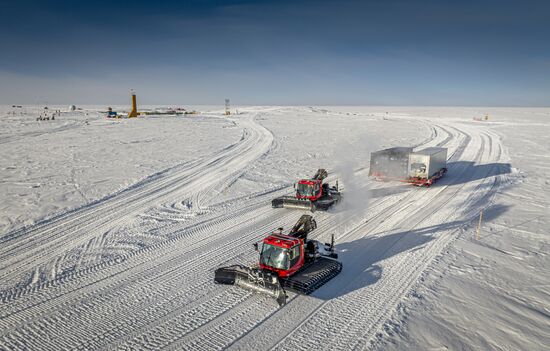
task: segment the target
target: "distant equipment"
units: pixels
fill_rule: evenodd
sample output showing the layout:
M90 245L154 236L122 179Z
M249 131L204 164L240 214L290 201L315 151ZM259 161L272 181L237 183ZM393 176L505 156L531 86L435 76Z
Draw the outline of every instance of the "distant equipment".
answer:
M489 120L489 116L490 115L486 114L482 117L473 117L473 120L478 121L487 121Z
M76 110L76 106L74 105L70 105L69 107L69 111L72 112Z
M137 101L135 92L132 90L131 89L132 105L132 110L129 112L128 117L129 118L138 117L137 106Z
M230 115L230 99L225 99L225 115Z
M112 107L108 107L107 116L105 117L110 118L119 118L118 113L115 111L113 111Z

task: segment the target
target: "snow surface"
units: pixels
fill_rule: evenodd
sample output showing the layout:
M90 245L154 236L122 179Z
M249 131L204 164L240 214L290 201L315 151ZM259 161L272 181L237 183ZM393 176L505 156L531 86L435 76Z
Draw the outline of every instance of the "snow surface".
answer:
M98 106L61 114L55 121L36 121L40 107L11 108L0 107L0 169L2 173L0 215L0 349L187 349L191 350L234 349L296 349L543 350L550 342L550 281L548 252L550 120L550 109L335 107L238 107L239 115L224 116L220 107L200 108L201 115L105 120ZM326 213L314 213L319 226L312 237L327 241L334 232L344 271L310 296L291 295L284 309L267 297L234 287L214 285L213 272L217 267L238 262L249 264L258 259L251 245L276 227L290 227L303 212L270 208L271 198L291 192L294 180L312 175L320 167L329 169L331 183L338 179L344 191L344 204ZM391 182L379 183L367 178L370 151L393 146L447 146L449 174L429 189ZM480 210L485 212L479 241L474 233ZM473 120L488 114L489 121Z

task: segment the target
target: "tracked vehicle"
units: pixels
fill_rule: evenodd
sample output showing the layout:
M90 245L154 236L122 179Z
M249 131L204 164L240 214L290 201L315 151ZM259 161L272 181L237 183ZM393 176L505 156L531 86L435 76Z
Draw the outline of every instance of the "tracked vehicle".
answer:
M325 169L319 169L315 174L312 179L301 179L295 186L296 191L294 196L283 196L272 200L272 208L287 208L309 210L313 212L317 210L327 210L332 206L340 201L342 196L338 188L338 182L336 182L336 186L331 187L328 183L323 183L323 180L329 175Z
M263 239L261 249L255 244L256 250L260 253L259 262L252 267L237 265L217 268L215 272L215 283L222 284L236 285L251 290L266 294L276 299L280 306L286 304L287 297L286 290L308 295L340 273L342 266L334 249L334 235L330 243L322 243L307 238L308 234L316 228L316 221L309 215L303 215L288 234L282 234L282 228Z

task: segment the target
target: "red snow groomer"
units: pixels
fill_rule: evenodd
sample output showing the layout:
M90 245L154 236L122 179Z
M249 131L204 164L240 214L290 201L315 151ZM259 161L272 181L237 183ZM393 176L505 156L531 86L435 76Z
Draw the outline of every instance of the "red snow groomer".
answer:
M338 182L336 182L336 186L330 187L328 183L323 183L323 180L329 175L325 169L319 169L312 179L301 179L295 186L296 191L294 196L283 196L272 200L272 208L289 208L309 210L313 212L317 210L327 210L333 205L337 203L341 200L341 194L338 189Z
M316 228L316 221L309 215L303 215L288 234L282 234L282 228L263 239L261 249L258 248L258 244L253 244L260 253L259 263L251 267L236 265L218 268L215 272L215 283L222 284L236 285L268 295L276 299L280 306L285 305L287 297L285 289L301 294L309 294L340 273L342 265L337 259L338 255L334 251L334 235L331 242L323 244L318 241L308 239L306 235Z

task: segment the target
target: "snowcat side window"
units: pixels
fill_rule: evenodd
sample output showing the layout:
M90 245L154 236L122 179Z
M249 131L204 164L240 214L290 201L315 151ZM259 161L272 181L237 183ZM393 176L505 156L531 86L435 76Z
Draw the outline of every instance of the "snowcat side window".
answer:
M286 249L268 244L264 244L261 251L260 261L263 265L268 266L273 268L287 270L289 266L289 253L287 249Z
M289 254L290 264L289 266L290 268L295 266L298 262L300 258L300 244L296 245L289 250Z

